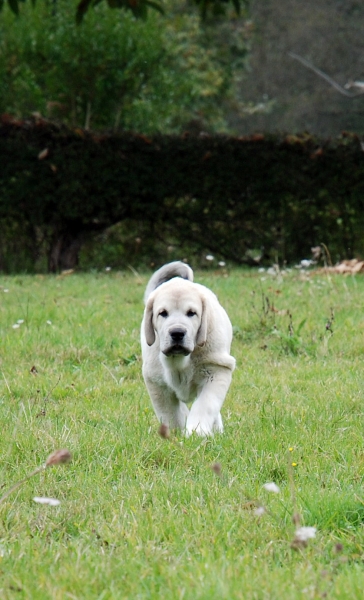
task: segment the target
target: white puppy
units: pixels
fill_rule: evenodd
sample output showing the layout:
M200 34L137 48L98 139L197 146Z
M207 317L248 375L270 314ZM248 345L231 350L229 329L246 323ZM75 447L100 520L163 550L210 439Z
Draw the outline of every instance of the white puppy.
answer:
M164 266L153 275L146 288L144 316L141 329L141 339L143 362L143 375L156 415L160 422L172 428L186 429L187 436L194 432L203 435L209 435L216 431L223 432L223 426L220 411L230 384L236 360L229 354L232 338L232 328L229 318L214 293L204 286L193 282L193 273L191 268L182 262L173 262ZM186 405L193 401L190 411Z

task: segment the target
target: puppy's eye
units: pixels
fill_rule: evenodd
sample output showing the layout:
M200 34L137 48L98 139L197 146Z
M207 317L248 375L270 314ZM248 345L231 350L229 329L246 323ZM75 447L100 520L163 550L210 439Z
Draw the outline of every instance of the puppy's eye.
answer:
M162 310L161 312L160 310L159 316L163 317L164 318L168 317L168 312L166 310Z
M195 311L191 310L190 310L186 313L188 317L192 317L196 316L197 313Z

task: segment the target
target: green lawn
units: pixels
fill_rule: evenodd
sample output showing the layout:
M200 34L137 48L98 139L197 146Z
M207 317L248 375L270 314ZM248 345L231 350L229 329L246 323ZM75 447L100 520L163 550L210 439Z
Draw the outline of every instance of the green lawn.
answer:
M16 276L0 278L0 329L1 493L41 464L56 448L67 448L74 454L72 464L45 469L0 503L0 597L6 599L134 599L165 598L185 600L362 599L364 586L364 493L363 484L364 450L363 436L364 278L305 274L296 270L276 277L269 274L235 269L230 272L196 272L195 278L215 291L231 317L235 332L232 352L238 363L223 411L225 434L205 439L172 434L170 440L162 439L141 375L139 328L143 310L142 299L148 276L128 273L79 274L67 276ZM292 514L301 514L301 525L317 527L316 537L297 549L290 547L295 535ZM60 506L39 505L32 500L36 495L60 499ZM261 486L274 481L281 490L276 495ZM258 505L267 510L260 518L255 513Z

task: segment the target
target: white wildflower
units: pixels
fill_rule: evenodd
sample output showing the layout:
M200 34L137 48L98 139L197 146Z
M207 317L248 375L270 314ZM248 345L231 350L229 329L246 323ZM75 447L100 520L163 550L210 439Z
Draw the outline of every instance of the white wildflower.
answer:
M111 268L112 267L109 266L105 267L105 271L108 272L112 271L111 270Z
M8 293L9 291L9 289L4 289L4 291L3 289L4 293Z
M305 542L308 540L316 537L316 533L317 529L314 527L303 527L305 526L298 528L295 533L295 538L296 540L301 542Z
M276 493L280 493L280 489L274 482L270 482L263 485L263 488L270 492Z
M48 325L52 325L52 321L51 320L47 320L46 323Z
M46 504L52 506L58 506L60 503L61 502L57 499L45 497L34 497L33 500L37 503L42 504Z
M309 268L311 265L315 264L315 262L311 260L306 259L302 259L300 263L301 267L305 269L305 268Z
M213 256L209 254L207 255L205 256L207 257L205 257L207 261L212 261L214 260L214 256Z
M24 322L24 320L22 319L20 319L16 322L19 324L23 324Z
M258 506L254 511L255 516L260 517L266 512L265 508L262 506Z
M225 267L226 265L225 261L219 261L218 264L220 267Z
M18 323L16 323L11 326L13 327L11 328L16 329L20 327L20 324Z

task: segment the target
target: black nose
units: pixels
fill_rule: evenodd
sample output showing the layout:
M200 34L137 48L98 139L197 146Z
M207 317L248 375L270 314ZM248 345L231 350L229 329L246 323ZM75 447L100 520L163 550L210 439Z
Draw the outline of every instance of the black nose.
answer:
M177 343L182 341L184 337L186 332L185 329L179 328L175 328L169 332L171 337L173 341Z

